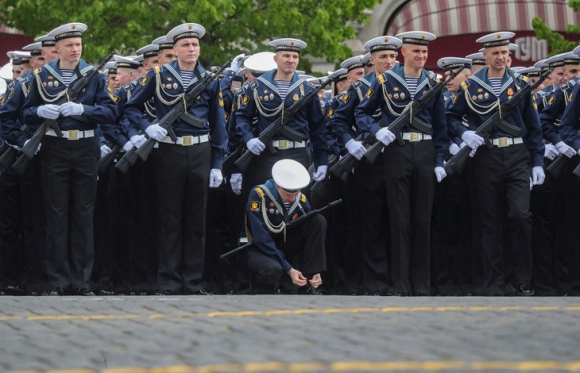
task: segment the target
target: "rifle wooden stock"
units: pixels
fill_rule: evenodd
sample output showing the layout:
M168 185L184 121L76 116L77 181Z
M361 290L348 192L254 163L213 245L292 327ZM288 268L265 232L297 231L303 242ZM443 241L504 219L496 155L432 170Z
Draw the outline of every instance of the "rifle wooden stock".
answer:
M483 138L488 139L489 133L496 128L503 119L503 117L506 117L525 96L526 94L531 92L538 87L551 72L552 70L548 68L533 85L528 84L511 97L508 101L501 105L499 110L476 129L475 133ZM459 173L463 170L472 150L469 146L464 146L456 155L452 156L448 162L443 166L447 175L452 175L455 173Z
M27 155L21 154L12 166L12 167L17 174L21 176L25 173L30 163L31 159L26 156Z
M111 150L111 152L106 155L99 160L98 165L98 169L99 173L104 174L105 174L117 155L121 149L121 147L110 142L107 142L107 147L108 145Z
M308 93L299 100L294 103L289 109L284 112L284 115L279 117L260 133L259 140L268 147L271 147L272 138L284 127L285 123L291 120L299 110L303 108L308 101L321 89L324 89L332 80L329 76L321 85L321 87ZM255 154L247 150L239 159L233 163L243 172L247 169L254 158Z
M328 204L322 208L313 210L306 214L301 216L294 220L292 220L286 224L286 229L299 225L304 222L309 218L314 215L320 213L329 208L336 206L342 202L342 198L337 200L333 201ZM252 241L246 244L221 255L219 259L224 260L231 256L236 254L254 245Z
M14 148L10 146L9 146L0 157L0 164L1 170L5 171L10 169L15 162L16 160L18 151Z

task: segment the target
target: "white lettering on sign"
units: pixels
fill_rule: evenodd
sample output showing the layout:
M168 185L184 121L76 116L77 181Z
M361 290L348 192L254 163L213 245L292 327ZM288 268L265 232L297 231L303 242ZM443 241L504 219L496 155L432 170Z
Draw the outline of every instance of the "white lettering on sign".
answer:
M521 61L538 61L546 58L548 54L547 42L545 39L537 40L535 37L529 36L525 37L522 37L515 39L515 43L520 47L516 51L515 58Z

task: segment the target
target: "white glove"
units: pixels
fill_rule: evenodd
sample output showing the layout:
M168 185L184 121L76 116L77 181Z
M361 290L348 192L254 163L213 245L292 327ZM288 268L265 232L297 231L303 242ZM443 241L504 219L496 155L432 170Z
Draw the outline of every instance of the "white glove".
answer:
M576 153L574 149L563 142L563 141L559 141L555 146L556 150L561 154L563 154L569 158L573 157Z
M134 147L138 148L143 145L146 141L146 139L144 135L133 135L130 140L130 141Z
M395 135L389 130L385 126L378 131L376 132L375 136L377 140L381 141L384 145L388 145L396 139Z
M221 170L217 169L211 169L210 174L209 188L215 188L219 187L222 183L223 182L223 178Z
M39 151L41 147L41 144L39 144L35 152L36 155ZM31 140L26 140L23 147L27 145L26 144Z
M63 116L80 115L84 114L84 107L82 104L78 104L73 102L68 102L60 106L60 112Z
M152 138L157 141L161 141L166 135L167 137L167 130L163 128L157 124L153 124L148 127L147 127L145 131L150 138Z
M469 157L473 157L475 155L476 151L476 149L472 149L472 150L469 155ZM462 142L459 146L460 149L462 149L466 146L467 146L465 142Z
M313 176L313 180L316 181L320 181L324 179L326 175L328 166L324 165L325 166L318 166L317 170Z
M133 147L133 143L131 141L127 141L124 145L123 147L123 151L127 152L131 150Z
M447 175L443 167L435 167L434 171L438 182L441 182Z
M236 195L240 195L241 193L243 177L241 173L235 173L231 175L230 181L231 187L233 191Z
M533 185L542 185L545 179L545 174L543 168L540 166L537 166L533 167L532 172Z
M241 65L244 59L245 54L241 53L243 54L240 54L234 58L231 64L230 69L234 71L234 73L238 73L240 69L240 65Z
M51 104L46 104L48 105L43 105L38 107L37 110L37 115L40 117L48 119L56 119L60 116L59 106Z
M100 149L101 151L101 158L102 158L108 154L112 152L112 150L109 146L105 145L102 145Z
M452 143L449 148L449 151L451 155L454 155L458 153L460 149L460 147L454 143Z
M349 152L349 153L353 155L356 159L361 160L363 156L366 152L366 148L362 145L362 142L351 139L351 140L347 142L345 146Z
M256 155L258 155L265 149L265 145L258 139L260 138L252 138L246 144L249 151Z
M545 144L545 148L544 157L550 159L550 160L554 160L558 155L559 154L554 145L550 144Z
M480 136L475 133L475 131L465 131L461 137L463 141L464 141L466 145L475 150L478 147L484 143L484 139Z

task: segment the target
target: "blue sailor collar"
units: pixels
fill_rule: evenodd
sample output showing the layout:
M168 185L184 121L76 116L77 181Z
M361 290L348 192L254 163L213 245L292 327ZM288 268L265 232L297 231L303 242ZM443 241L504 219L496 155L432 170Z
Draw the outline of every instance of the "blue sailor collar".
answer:
M181 76L178 61L174 60L162 66L170 73L174 76L181 86L183 86L183 82ZM206 75L206 71L205 70L199 61L198 61L196 65L195 69L197 69L202 77ZM197 76L193 75L191 82L190 80L189 88L192 88L198 80Z
M487 90L491 93L495 94L490 80L488 79L487 74L489 68L485 67L469 78L471 79L479 84L483 88ZM508 74L507 68L502 79L502 85L500 91L500 95L505 90L510 87L513 82L513 78ZM513 73L516 78L520 77L519 73L515 72Z
M63 84L65 88L64 81L62 78L62 72L59 66L60 59L57 59L43 66L47 71ZM86 62L81 58L78 65L78 70L80 70L81 76L85 74L89 71L94 69L94 67ZM80 78L77 74L75 69L71 80L71 84L79 78Z
M255 80L267 86L274 92L279 96L280 96L274 77L278 69L275 69L270 71L263 74ZM296 72L295 72L290 82L290 85L288 90L288 94L298 87L301 83L302 84L306 81L300 78ZM290 95L286 96L290 98Z
M273 179L269 179L263 186L265 192L275 205L276 208L283 217L284 211L283 207L283 202L276 188L275 183ZM296 197L295 201L292 204L288 210L288 216L292 216L292 214L298 206L302 198L302 193L299 193Z
M405 79L404 72L404 64L397 64L385 73L385 74L394 78L409 92L409 89ZM428 73L430 78L434 81L436 80L436 75L429 73L423 68L417 84L416 92L420 92L428 83L429 85Z

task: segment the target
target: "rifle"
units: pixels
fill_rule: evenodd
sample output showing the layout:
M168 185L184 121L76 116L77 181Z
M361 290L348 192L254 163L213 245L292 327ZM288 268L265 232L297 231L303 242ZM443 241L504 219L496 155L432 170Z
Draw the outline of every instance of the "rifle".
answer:
M563 169L566 162L567 157L563 154L559 154L554 161L552 161L550 165L546 168L546 174L550 176L552 179L556 179L559 175Z
M335 177L339 178L345 183L354 168L358 164L359 160L351 154L349 153L329 168L330 173L332 173ZM355 139L355 141L362 141L363 146L367 147L371 145L372 139L372 135L366 131L365 133L359 134ZM382 119L379 122L379 124L384 123Z
M126 174L131 166L133 166L138 159L139 157L136 153L137 148L133 145L130 150L125 153L121 159L120 158L115 166L118 170L119 170L124 174ZM142 131L143 130L139 130L137 135L141 135L145 133Z
M107 141L106 145L111 149L111 152L99 159L98 165L98 169L99 173L104 174L105 174L117 155L121 149L121 147L117 145L112 143L111 141Z
M434 85L430 90L417 100L412 102L411 106L407 106L399 116L387 126L388 130L396 136L399 145L405 145L401 135L401 130L409 124L416 129L423 133L431 133L431 126L414 117L421 111L422 111L433 98L440 93L445 83L446 82L442 80ZM373 144L369 147L364 155L371 164L373 164L385 146L381 141L377 141L375 137ZM458 68L450 76L447 80L453 80L464 68Z
M309 218L314 215L322 212L328 209L336 206L341 203L342 203L342 199L338 199L329 203L323 207L319 209L312 210L308 213L286 223L286 228L288 228L299 225L304 222ZM234 249L224 254L220 255L220 259L224 260L231 256L248 248L254 245L253 242L248 242L248 243Z
M502 104L497 112L476 129L475 133L480 136L486 139L487 148L492 148L492 145L488 138L491 131L497 128L511 135L516 137L520 135L520 129L513 126L503 120L524 97L538 87L551 72L553 70L549 69L545 71L533 85L528 84L514 95L506 102ZM444 168L447 175L452 175L456 172L459 173L464 167L469 157L472 148L468 146L464 146L458 153L451 157L449 161L445 164ZM466 90L465 94L469 94Z
M18 152L19 152L15 147L10 146L6 150L0 157L0 169L5 171L9 170L12 166L17 160ZM21 130L24 134L27 139L30 135L30 133L27 124L22 125ZM28 162L26 162L26 166L28 166Z
M12 166L12 164L16 161L18 152L14 147L7 145L6 144L7 148L4 152L0 158L0 169L1 171L5 171L9 170Z
M58 119L47 119L42 124L34 133L27 143L23 147L21 151L27 158L32 159L34 156L48 128L51 129L57 134L58 138L63 136L58 124ZM74 101L89 82L95 74L99 74L106 64L113 56L115 52L111 52L102 62L97 68L90 71L78 79L77 83L73 86L66 89L67 94L62 97L56 104L59 106L65 103ZM13 167L19 174L23 174L27 164L22 156L14 163Z
M310 189L311 194L316 194L321 195L325 194L323 192L326 182L329 180L330 176L331 175L327 172L325 179L318 181L314 182L311 188ZM329 169L338 162L339 158L339 156L333 154L329 156ZM309 167L309 173L312 174L316 172L316 168L315 170L314 165L313 163L310 169Z
M279 117L260 133L258 139L269 147L269 151L273 154L277 153L271 142L273 137L279 132L284 131L285 124L293 118L299 110L303 108L309 100L310 101L314 95L315 96L320 89L323 89L334 80L336 72L327 77L322 83L320 87L304 95L301 99L297 101L287 110L283 110L281 116ZM255 155L255 154L249 151L244 152L240 158L233 163L243 172L248 168ZM285 135L291 138L289 130ZM300 141L301 139L295 140Z
M180 119L197 127L203 127L203 124L193 123L191 119L187 115L187 106L191 105L194 101L205 89L209 83L213 80L233 61L230 59L224 64L214 73L206 73L205 77L193 88L184 94L184 99L178 103L162 118L160 120L156 119L152 124L156 124L167 130L169 135L175 143L177 139L172 126L175 121ZM149 137L146 142L134 151L143 161L147 160L157 141ZM130 158L129 152L124 156Z
M244 149L244 145L240 144L236 149L235 151L225 157L222 163L222 169L225 170L229 170L229 169L234 161L238 159L241 155Z

